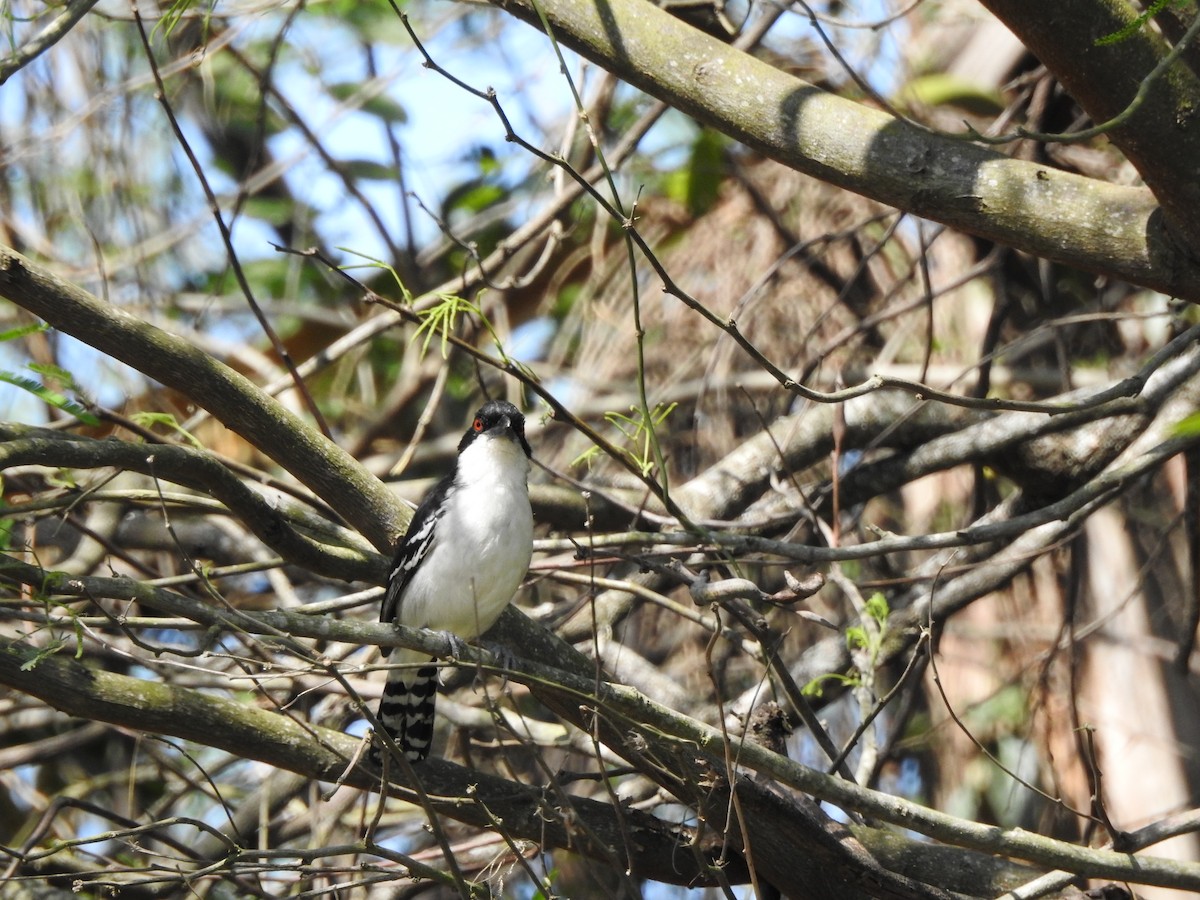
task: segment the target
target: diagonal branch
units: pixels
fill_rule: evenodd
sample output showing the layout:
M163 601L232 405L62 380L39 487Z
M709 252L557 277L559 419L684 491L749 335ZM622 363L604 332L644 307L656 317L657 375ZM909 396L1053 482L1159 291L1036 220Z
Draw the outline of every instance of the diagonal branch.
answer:
M598 728L608 746L633 762L646 775L715 817L726 791L736 790L745 806L761 815L751 819L753 839L773 848L786 825L810 836L814 833L800 821L783 822L769 791L759 791L741 766L794 790L958 846L1012 857L1089 876L1200 891L1200 865L1077 846L1024 831L977 824L827 775L749 741L731 742L724 731L657 704L634 689L519 657L503 668L512 679L525 684L559 716L590 732ZM224 700L214 707L198 705L207 696L167 685L98 672L56 654L29 665L38 652L22 642L0 642L0 682L71 714L184 737L326 780L333 780L353 754L353 742L346 736ZM50 594L123 597L219 627L278 636L282 633L350 643L411 647L432 655L447 655L448 640L435 632L371 623L342 621L279 610L259 614L220 610L170 592L123 579L63 577L5 557L2 570L6 579L33 585ZM421 771L429 796L452 796L453 787L430 780L459 771L448 763L425 763ZM498 655L468 646L460 654L461 661L500 672ZM784 846L768 868L781 884L788 883L789 851ZM451 803L442 812L475 824L477 812ZM917 896L922 890L901 882L879 896ZM825 847L827 862L846 861L847 847ZM346 783L368 788L370 779L355 769ZM738 767L730 780L725 764L727 751ZM113 690L95 698L90 685L109 686ZM490 790L485 774L463 770ZM146 709L143 698L158 699Z
M66 436L51 430L0 424L0 474L12 467L27 465L91 468L116 467L197 489L222 502L257 537L286 560L326 576L348 580L382 580L386 572L383 558L375 556L363 547L350 548L315 539L304 533L269 497L265 497L207 453L187 447L169 445L147 446L114 440L99 441L77 436Z
M0 641L0 683L35 697L72 716L178 737L267 763L315 780L342 783L365 791L378 788L378 776L361 767L346 770L361 741L347 735L200 691L108 673L56 655L36 661L37 650L18 641ZM498 816L509 834L606 860L609 846L618 846L620 829L631 831L641 852L630 863L634 877L695 886L715 884L720 840L693 854L686 849L697 839L694 828L676 826L634 809L620 809L582 797L571 797L569 809L564 807L562 794L552 788L529 787L473 769L431 759L420 767L422 786L434 808L442 815L480 827L488 827ZM723 875L734 882L746 879L745 866L735 858L726 858ZM416 792L401 786L388 789L393 796L416 802Z
M1175 233L1186 243L1193 259L1200 259L1200 222L1194 213L1200 206L1200 181L1195 161L1200 159L1200 79L1181 58L1170 63L1171 46L1147 24L1121 40L1101 42L1134 22L1139 12L1123 0L1056 0L1052 5L1039 0L982 0L982 4L1003 21L1052 72L1096 123L1122 117L1122 124L1105 131L1137 170L1157 198ZM1194 36L1194 26L1180 40ZM1154 75L1154 82L1144 91L1144 84Z
M243 376L182 338L149 324L71 284L9 248L0 246L0 294L52 325L188 397L294 475L382 551L389 553L393 539L411 514L400 501L338 445L320 435Z
M91 8L95 6L97 0L70 0L56 17L32 39L0 61L0 85L4 84L9 78L48 50L66 35Z
M1150 190L1116 185L1009 158L995 150L918 128L884 113L836 96L705 35L643 0L536 0L558 40L637 87L796 170L910 212L1030 253L1200 302L1200 266L1167 235L1160 206ZM540 28L533 0L493 0L499 7Z

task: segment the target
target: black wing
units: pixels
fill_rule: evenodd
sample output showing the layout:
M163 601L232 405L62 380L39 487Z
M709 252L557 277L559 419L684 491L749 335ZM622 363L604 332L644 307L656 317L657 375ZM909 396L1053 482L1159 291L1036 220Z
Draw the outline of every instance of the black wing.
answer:
M455 474L451 473L438 483L426 497L414 514L404 538L398 545L389 576L386 593L381 608L380 621L384 623L396 622L400 613L403 594L414 573L435 543L437 526L445 508L445 499L454 487Z

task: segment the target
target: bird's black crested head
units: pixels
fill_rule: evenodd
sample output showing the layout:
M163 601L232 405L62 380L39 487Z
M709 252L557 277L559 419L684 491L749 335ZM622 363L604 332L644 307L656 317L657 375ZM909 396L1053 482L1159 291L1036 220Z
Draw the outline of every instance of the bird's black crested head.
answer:
M525 418L513 404L502 400L491 400L484 404L476 413L471 425L460 442L458 449L460 453L476 439L481 436L497 437L510 436L518 442L527 457L531 457L531 450L525 436Z

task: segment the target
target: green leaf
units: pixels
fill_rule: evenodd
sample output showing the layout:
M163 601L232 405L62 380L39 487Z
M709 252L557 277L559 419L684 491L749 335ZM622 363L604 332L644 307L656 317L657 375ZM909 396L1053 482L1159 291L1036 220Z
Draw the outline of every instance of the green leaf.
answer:
M405 286L398 273L393 266L383 261L349 248L340 246L336 249L350 254L366 261L361 267L381 269L390 273L400 290L404 303L412 304L413 295ZM348 271L359 267L353 266L342 266L341 268Z
M394 182L398 180L398 174L395 167L366 159L343 160L340 165L351 178L358 180L373 180Z
M328 91L337 100L344 103L358 104L360 111L376 117L388 123L403 124L408 121L408 115L404 107L390 97L382 95L372 97L360 102L356 99L361 92L363 85L359 82L341 82L329 86Z
M61 467L57 467L45 476L47 484L54 488L72 492L79 490L79 486L71 469Z
M848 647L853 649L860 648L867 648L869 641L868 636L864 627L857 625L853 625L846 628L845 637Z
M886 599L882 593L876 592L866 601L866 608L867 614L881 624L885 624L890 612L889 606Z
M465 211L472 214L480 212L501 201L506 197L508 192L499 185L475 182L466 184L452 190L447 196L444 206L447 213L454 211Z
M243 211L247 216L258 219L272 225L281 225L294 221L297 217L296 210L298 205L291 200L282 198L257 196L247 198L243 205Z
M377 95L368 99L360 108L362 112L375 116L385 122L396 124L405 124L409 119L405 108L390 97L382 95Z
M147 429L152 429L156 426L162 426L182 437L185 441L197 449L204 449L204 445L189 432L180 425L174 415L168 413L147 411L135 413L130 418L136 424Z
M45 378L58 381L70 390L77 390L78 386L74 376L65 369L54 364L34 363L28 363L26 367Z
M1108 46L1131 38L1145 24L1155 15L1171 5L1182 6L1188 0L1154 0L1154 2L1133 20L1117 31L1101 37L1094 42L1096 46Z
M586 449L570 462L570 466L574 467L582 463L586 463L589 469L593 460L600 455L601 451L600 447L596 445L592 445Z
M0 333L0 342L4 342L19 339L31 334L44 332L49 330L49 325L43 322L39 322L28 325L17 327Z
M664 174L662 190L665 196L681 205L686 206L688 196L690 176L688 169L682 168Z
M649 475L655 466L653 446L654 429L662 425L678 404L674 402L668 403L659 402L650 412L648 425L640 407L630 406L630 415L610 410L604 414L606 421L622 435L628 443L635 445L637 449L617 448L624 459L638 466L644 475ZM590 462L594 454L600 448L593 447L573 460L572 465L585 461Z
M490 147L484 146L480 146L472 155L477 164L482 175L486 177L499 174L502 168L500 161L496 156L494 151Z
M161 29L164 38L169 38L174 29L194 4L197 0L177 0L163 11L151 34L152 40Z
M13 546L12 541L12 535L16 525L15 520L11 517L4 517L0 516L0 550L11 550ZM3 479L0 477L0 496L3 496Z
M1200 413L1194 413L1187 416L1174 425L1172 429L1173 436L1186 437L1194 437L1200 434Z
M377 43L390 39L393 33L400 34L404 33L398 28L395 12L388 3L381 0L316 0L306 6L306 10L322 15L335 21L338 27L347 26L354 29L361 35ZM409 6L408 0L396 4L403 10Z
M99 418L89 412L76 402L61 394L46 387L33 379L8 371L0 371L0 381L8 383L27 391L36 396L48 405L61 411L73 416L85 424L96 426L100 424Z
M65 646L66 642L60 639L52 642L44 648L40 649L34 657L21 664L20 669L27 672L34 669L45 659L53 655Z
M449 339L454 330L459 316L463 314L474 314L482 318L482 313L479 308L462 298L451 294L446 294L439 297L441 302L434 306L424 310L420 310L417 314L421 321L413 336L414 341L424 333L424 338L421 351L422 355L426 354L435 334L441 333L441 354L444 360L447 356Z
M559 870L556 868L549 871L543 879L542 883L532 896L532 900L544 900L557 895L551 889L554 883L559 877Z
M688 166L685 197L688 210L693 217L698 217L708 211L716 203L725 169L725 138L717 132L709 129L703 129L693 144Z
M823 696L824 683L829 680L834 680L846 686L853 687L860 683L860 679L855 676L849 676L838 673L826 673L813 679L802 687L801 692L805 697L819 697Z
M582 285L576 282L572 282L563 285L555 297L550 314L554 319L561 321L572 309L583 294Z

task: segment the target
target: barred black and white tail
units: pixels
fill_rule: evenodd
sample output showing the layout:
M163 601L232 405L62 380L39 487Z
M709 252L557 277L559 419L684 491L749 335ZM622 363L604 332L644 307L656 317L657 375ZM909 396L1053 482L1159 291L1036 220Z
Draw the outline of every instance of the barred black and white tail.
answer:
M378 712L378 721L410 762L420 762L426 758L430 750L433 734L437 688L437 666L430 664L415 668L397 668L389 671Z

